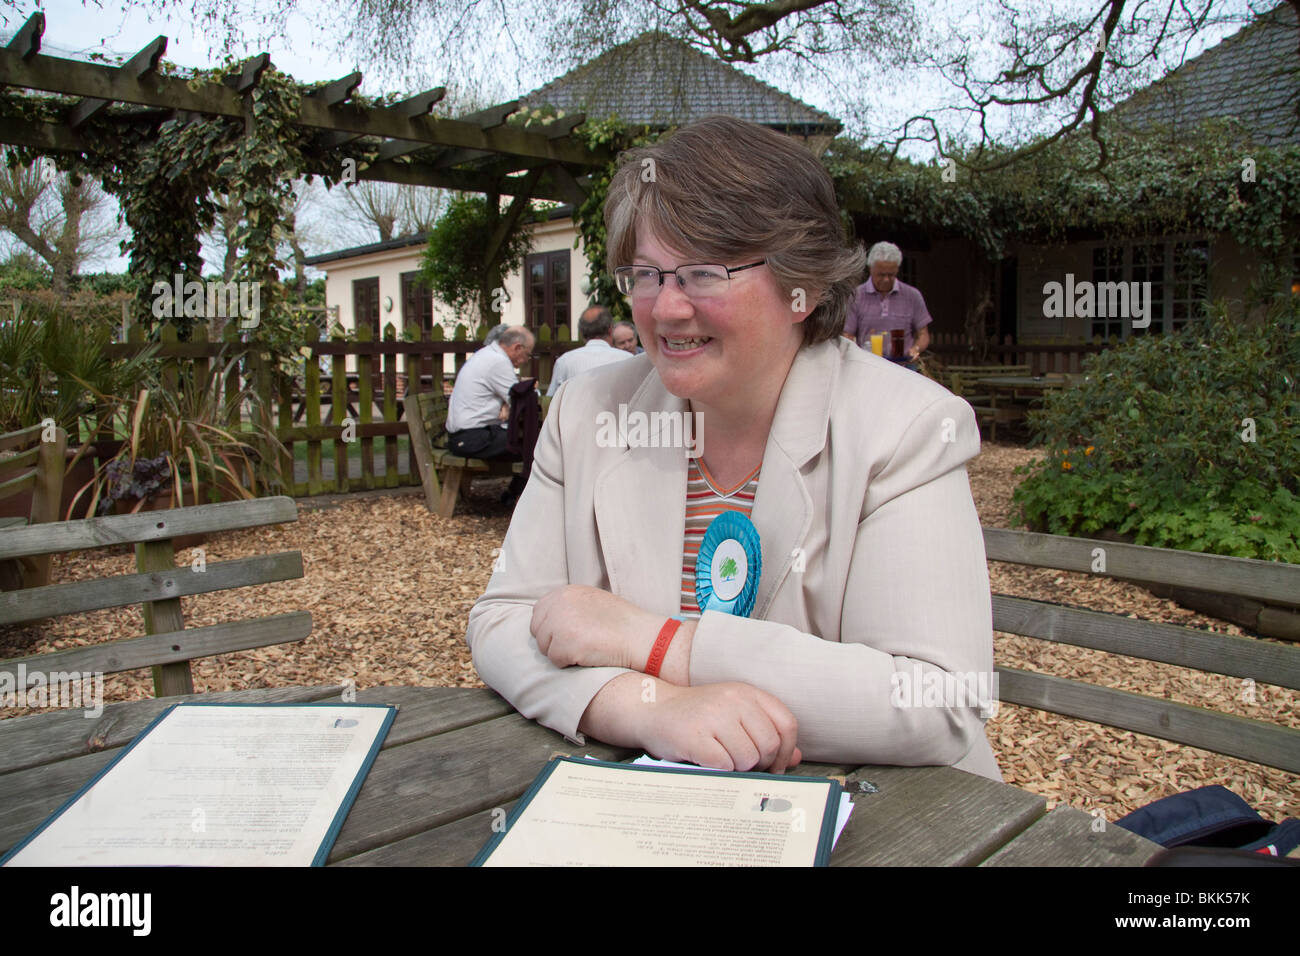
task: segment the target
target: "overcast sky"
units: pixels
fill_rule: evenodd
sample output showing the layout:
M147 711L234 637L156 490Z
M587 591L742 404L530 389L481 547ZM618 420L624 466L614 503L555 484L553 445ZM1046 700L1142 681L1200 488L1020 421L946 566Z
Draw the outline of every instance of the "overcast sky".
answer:
M40 4L27 0L3 0L0 7L7 21L0 32L11 33L38 7L47 14L42 53L81 59L97 53L116 60L132 55L161 33L169 38L166 58L183 66L202 68L221 62L225 37L194 23L187 2L169 6L167 13L135 7L124 12L120 0L55 0ZM348 8L342 4L317 4L304 0L296 4L311 12L272 16L274 30L257 18L275 6L275 0L253 0L245 38L229 52L240 58L267 51L277 68L304 83L334 79L357 69L365 75L361 91L374 96L386 92L412 93L437 85L455 86L459 77L430 60L406 76L384 75L354 51L340 51L339 42L349 24L339 20ZM905 75L881 70L856 77L850 91L832 71L795 80L777 64L760 64L744 70L830 114L845 118L853 104L871 104L871 127L860 132L879 135L918 110L937 108L954 95L938 79L910 71ZM527 30L510 39L498 33L467 70L478 74L488 86L480 94L491 102L500 102L537 88L563 72L566 66L533 46ZM988 4L997 0L930 0L917 3L935 37L945 36L953 29L977 30ZM365 241L346 229L317 230L309 243L309 252L321 252ZM87 270L124 271L127 262L120 257L88 265ZM1189 55L1233 30L1218 30L1201 37ZM1035 4L1059 6L1096 0L1033 0ZM316 218L338 222L318 203ZM992 36L984 36L987 55L996 55ZM914 158L929 159L930 147L922 147ZM421 49L418 31L405 40ZM209 266L215 266L216 257L208 253ZM1236 6L1250 0L1228 0Z

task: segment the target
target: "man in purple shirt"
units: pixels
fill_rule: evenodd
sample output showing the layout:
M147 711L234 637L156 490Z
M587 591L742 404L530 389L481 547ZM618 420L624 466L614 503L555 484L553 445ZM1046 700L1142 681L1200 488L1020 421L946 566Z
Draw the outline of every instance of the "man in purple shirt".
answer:
M897 276L902 259L902 252L894 243L878 242L868 252L867 261L870 277L858 289L849 307L843 335L855 340L860 347L871 351L871 333L884 333L884 355L890 355L890 332L895 329L904 329L904 354L908 357L907 367L920 371L916 358L929 346L930 336L927 327L933 321L919 290L898 280Z

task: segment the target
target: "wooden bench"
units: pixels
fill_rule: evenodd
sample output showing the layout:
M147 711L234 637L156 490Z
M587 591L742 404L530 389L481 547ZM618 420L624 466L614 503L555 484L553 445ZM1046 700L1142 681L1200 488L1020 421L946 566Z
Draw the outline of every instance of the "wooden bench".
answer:
M993 594L993 628L998 631L1087 648L1300 690L1300 647L996 594ZM1243 759L1300 774L1300 730L1263 721L1049 675L999 667L999 699ZM1296 565L1002 529L983 528L987 559L1038 567L1089 573L1136 582L1206 587L1211 581L1216 590L1229 590L1242 596L1300 606L1300 566Z
M194 693L189 660L301 640L310 634L313 620L307 611L186 629L180 603L185 596L303 577L302 553L296 551L176 567L173 539L181 536L256 527L297 520L297 505L288 497L275 497L66 522L0 531L0 558L22 558L125 544L135 545L137 573L0 593L0 625L28 622L58 615L141 604L145 623L145 636L0 662L0 672L15 675L20 671L112 673L152 666L157 696Z
M998 408L994 402L992 394L976 383L979 378L998 375L1031 375L1031 366L1027 365L947 365L941 370L942 383L955 394L967 400L974 410L979 424L991 424L994 430L999 423L1009 423L1017 418L1015 410L1005 406Z
M446 426L449 398L438 391L415 394L407 393L405 406L408 428L429 510L447 519L453 515L458 498L462 491L467 493L472 480L477 477L506 477L522 473L522 462L500 459L488 460L456 456L448 450ZM543 420L549 405L549 397L543 396L540 400ZM438 473L441 469L444 473L441 482Z
M0 436L0 501L26 492L31 494L29 515L0 518L0 530L58 521L63 486L67 435L63 429L52 425L48 428L38 425ZM0 560L0 591L45 585L49 579L50 556L40 556Z

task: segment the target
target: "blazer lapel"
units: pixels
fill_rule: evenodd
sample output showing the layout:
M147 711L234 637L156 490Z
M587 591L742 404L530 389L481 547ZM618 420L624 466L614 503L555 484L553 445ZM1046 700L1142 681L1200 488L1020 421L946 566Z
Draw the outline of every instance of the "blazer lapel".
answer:
M813 504L800 469L824 448L838 367L834 342L800 349L786 378L767 443L751 518L761 538L762 572L752 618L763 618L776 593L795 563L812 523Z
M623 448L614 462L597 475L594 492L594 506L597 529L611 589L640 607L673 617L680 612L681 570L684 536L687 450L678 443L673 447L661 447L673 439L672 418L683 423L688 412L687 402L670 394L653 371L627 402L628 435L638 447ZM651 438L650 423L659 425L659 447L648 447L640 438Z

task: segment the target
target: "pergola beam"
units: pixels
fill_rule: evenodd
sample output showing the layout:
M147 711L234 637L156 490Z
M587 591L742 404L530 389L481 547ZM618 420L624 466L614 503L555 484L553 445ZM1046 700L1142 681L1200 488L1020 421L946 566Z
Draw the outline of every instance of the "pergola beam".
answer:
M407 120L428 114L434 105L445 97L446 87L440 87L421 93L379 111ZM431 146L428 142L407 140L391 140L381 148L378 158L382 160L391 158ZM320 147L328 149L359 139L360 135L343 133L322 136L318 141Z
M510 101L460 116L455 118L459 121L476 125L483 129L490 129L504 124L507 118L519 108L519 99Z
M332 107L320 99L307 96L301 102L297 124L332 132L419 141L434 145L475 149L568 163L585 167L604 165L610 158L606 150L589 150L581 145L507 127L487 129L463 121L408 114L419 106L420 96L404 102L408 108L362 109L347 103ZM243 99L237 91L219 83L208 83L192 90L185 79L157 74L131 78L122 69L30 53L26 57L12 43L0 52L0 83L87 98L95 98L206 114L243 118Z
M586 200L587 191L567 169L562 166L556 165L549 167L554 179L554 189L563 196L563 201L579 206Z
M425 142L409 140L390 140L380 147L377 156L377 161L385 161L417 151L430 148L430 144Z
M439 187L461 191L487 193L497 191L507 195L516 195L525 179L505 176L511 164L501 164L482 171L447 169L428 164L385 161L357 170L358 179L411 185ZM63 124L29 122L21 119L0 117L0 142L48 151L91 152L94 146L76 131ZM534 168L541 174L529 191L531 197L580 204L586 197L581 181L561 165L544 164Z
M541 169L533 169L523 179L519 188L506 212L499 221L496 229L488 241L485 257L489 263L493 260L509 234L514 228L533 194L534 189L540 177Z
M538 132L550 139L554 139L569 135L575 128L585 122L586 118L585 113L576 113L556 118L552 124L540 128Z
M119 68L129 77L138 80L142 77L156 72L160 60L166 49L168 42L167 37L160 35ZM74 105L68 113L67 120L69 126L75 129L103 111L110 104L110 100L98 98L87 98Z
M519 100L514 100L457 117L456 121L475 125L484 131L503 125L507 117L518 110ZM448 168L475 158L499 155L490 151L461 149L449 149L443 151L432 164L439 168ZM395 158L429 147L428 143L409 140L392 140L382 146L376 158L381 161Z
M446 87L437 87L401 101L382 111L407 118L427 115L437 103L445 97Z
M272 66L268 53L264 52L245 61L240 72L223 78L222 83L234 89L236 93L243 94L254 88L259 82L264 71Z
M358 71L331 83L307 95L311 98L318 100L328 107L336 105L350 99L362 82L362 74Z
M21 28L13 36L5 49L24 59L29 59L38 54L41 46L41 41L45 25L45 18L43 13L38 12L31 15Z
M357 172L358 179L381 182L390 182L409 185L438 187L466 192L490 193L497 192L514 196L525 189L524 178L506 178L475 172L437 169L424 164L391 162L373 164ZM540 177L528 192L534 198L566 202L573 201L571 194L559 187L553 174L557 166L540 167Z
M64 124L34 123L20 119L0 117L0 142L8 144L50 151L65 151L82 152L87 151L92 147L75 131Z

